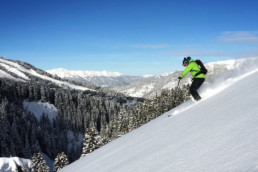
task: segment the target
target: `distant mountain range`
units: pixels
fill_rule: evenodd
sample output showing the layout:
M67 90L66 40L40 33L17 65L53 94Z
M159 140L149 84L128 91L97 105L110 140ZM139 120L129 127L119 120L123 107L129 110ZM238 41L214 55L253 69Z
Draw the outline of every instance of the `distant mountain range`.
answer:
M160 93L162 89L170 89L176 87L178 83L178 77L182 71L176 71L172 73L169 73L165 75L144 77L145 76L129 76L116 72L110 72L104 71L100 72L84 71L71 71L64 69L60 68L58 69L48 70L47 72L51 74L65 79L89 83L97 85L101 87L105 87L112 88L117 91L129 96L136 97L151 98L156 95ZM211 81L221 75L231 71L234 68L235 60L230 60L224 61L209 63L205 63L206 68L207 66L208 72L206 81ZM190 83L191 81L191 76L187 75L182 81L181 79L180 85Z
M58 76L58 77L66 79L80 82L93 84L102 87L112 88L122 86L128 85L136 81L141 80L148 80L154 77L150 76L142 76L144 77L138 76L128 76L118 72L114 72L100 71L102 72L96 71L71 71L61 68L57 68L59 69L47 70L47 72L51 74Z

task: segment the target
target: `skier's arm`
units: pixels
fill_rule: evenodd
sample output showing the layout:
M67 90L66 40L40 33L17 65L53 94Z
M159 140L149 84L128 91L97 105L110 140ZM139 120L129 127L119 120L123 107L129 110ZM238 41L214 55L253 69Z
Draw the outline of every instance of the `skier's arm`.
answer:
M189 71L190 73L190 71L192 67L191 66L193 65L189 64L185 69L180 76L181 80Z

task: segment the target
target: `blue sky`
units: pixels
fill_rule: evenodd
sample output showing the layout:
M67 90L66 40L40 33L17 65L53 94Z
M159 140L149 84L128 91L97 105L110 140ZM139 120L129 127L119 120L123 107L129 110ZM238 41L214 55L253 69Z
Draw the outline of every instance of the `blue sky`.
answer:
M186 0L182 1L164 0L0 0L0 57L24 61L44 70L62 67L69 70L80 70L120 72L129 75L136 75L151 74L156 75L181 69L182 57L191 55L194 59L199 58L207 62L254 56L258 56L258 0L218 0L214 1L202 0Z

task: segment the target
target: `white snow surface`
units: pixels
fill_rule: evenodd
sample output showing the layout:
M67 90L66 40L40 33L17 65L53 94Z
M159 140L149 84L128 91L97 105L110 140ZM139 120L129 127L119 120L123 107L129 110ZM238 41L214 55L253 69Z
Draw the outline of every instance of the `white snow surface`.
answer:
M223 61L213 62L205 63L205 67L206 66L212 69L213 67L212 66L219 64L226 66L228 70L231 70L235 68L235 65L236 61L240 61L238 60L242 61L246 59L240 59L242 60L238 59L236 60L229 60Z
M56 117L58 113L58 111L56 107L54 105L47 102L44 103L39 101L40 102L29 102L26 100L24 101L23 102L23 107L26 111L26 113L28 113L30 112L34 114L38 122L39 122L43 113L47 115L50 120L50 121L53 125L53 121Z
M29 167L30 169L32 163L31 160L27 159L20 158L16 157L4 158L6 157L0 157L0 172L13 172L17 170L18 172L17 166L21 166L26 168L27 171L29 171Z
M258 108L257 104L258 98L258 67L250 65L245 69L241 69L238 74L235 70L235 77L227 78L222 78L214 83L204 85L200 91L203 100L195 104L191 100L157 118L137 129L119 138L91 153L61 170L61 172L69 172L73 171L80 172L111 172L190 172L254 172L258 172ZM182 111L178 113L174 112Z

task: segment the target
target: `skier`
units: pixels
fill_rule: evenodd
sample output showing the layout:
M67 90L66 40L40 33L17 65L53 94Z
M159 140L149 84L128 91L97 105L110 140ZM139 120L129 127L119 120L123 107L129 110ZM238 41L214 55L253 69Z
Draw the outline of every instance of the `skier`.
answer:
M202 85L205 80L205 76L201 71L200 67L199 66L196 62L191 59L191 57L186 57L188 58L184 58L183 62L183 66L185 66L186 67L184 71L182 73L178 78L180 80L189 72L191 72L193 79L193 81L189 89L192 96L196 101L199 101L201 98L197 91L198 88Z

